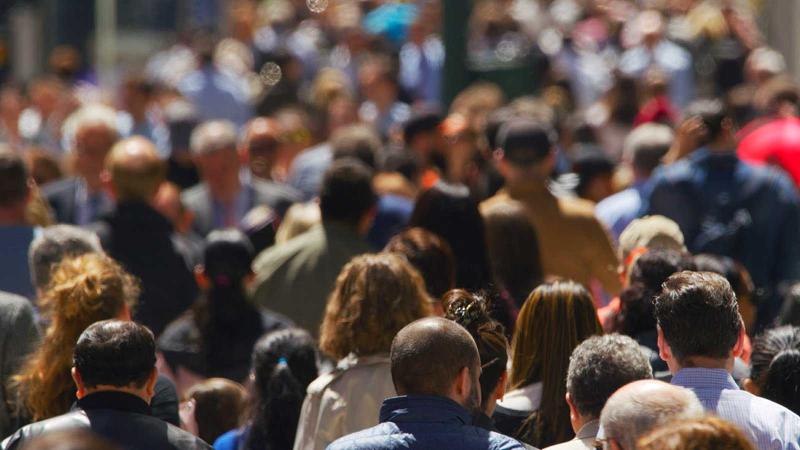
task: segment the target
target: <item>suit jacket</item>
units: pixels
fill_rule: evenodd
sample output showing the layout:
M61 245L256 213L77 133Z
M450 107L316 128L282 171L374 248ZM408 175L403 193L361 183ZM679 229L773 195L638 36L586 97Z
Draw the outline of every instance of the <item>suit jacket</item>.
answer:
M21 362L34 348L37 344L39 339L39 329L36 323L33 307L27 299L16 295L0 292L0 437L5 437L13 431L11 413L9 409L9 394L7 386L11 376L17 373Z
M596 438L599 430L599 420L593 420L583 425L576 435L574 439L566 442L545 448L544 450L594 450Z
M78 177L73 177L47 184L42 189L42 194L44 198L48 203L53 211L56 222L68 224L79 224L78 209L78 192L82 185L82 181ZM93 221L110 212L110 200L107 205L101 206L89 220Z

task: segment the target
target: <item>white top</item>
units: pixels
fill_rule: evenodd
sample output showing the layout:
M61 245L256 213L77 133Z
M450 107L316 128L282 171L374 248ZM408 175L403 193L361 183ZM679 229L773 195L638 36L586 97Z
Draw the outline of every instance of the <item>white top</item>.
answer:
M520 411L534 411L538 410L541 403L543 387L542 382L537 382L508 392L504 395L502 400L498 400L497 404L505 408Z

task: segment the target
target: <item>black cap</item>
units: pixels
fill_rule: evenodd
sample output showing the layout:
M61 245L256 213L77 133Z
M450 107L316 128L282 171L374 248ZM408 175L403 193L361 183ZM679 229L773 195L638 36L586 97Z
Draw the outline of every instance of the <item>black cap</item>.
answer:
M504 151L504 158L512 164L527 166L537 164L546 158L551 153L553 142L553 133L549 126L529 119L513 119L501 127L497 140L498 147Z
M422 107L411 112L411 117L405 123L403 129L403 134L404 142L408 143L411 140L418 134L432 131L439 127L443 120L442 116L438 109L433 107Z

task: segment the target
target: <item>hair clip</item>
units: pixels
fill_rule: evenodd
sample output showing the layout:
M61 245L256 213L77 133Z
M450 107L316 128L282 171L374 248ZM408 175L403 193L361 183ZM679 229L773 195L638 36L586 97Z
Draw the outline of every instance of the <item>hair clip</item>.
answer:
M280 365L288 366L288 361L286 357L280 357L278 360L277 364Z

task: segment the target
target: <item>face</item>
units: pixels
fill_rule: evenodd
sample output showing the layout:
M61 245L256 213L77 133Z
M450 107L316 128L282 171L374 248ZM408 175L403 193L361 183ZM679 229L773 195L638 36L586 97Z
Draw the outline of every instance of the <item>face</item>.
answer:
M275 163L278 143L274 136L266 134L256 134L251 137L246 146L249 168L254 176L265 179L270 179L272 169Z
M117 136L105 127L101 125L86 126L77 131L75 138L75 168L78 174L87 179L97 178L104 168L104 161L110 149L116 141Z
M209 188L212 192L218 194L226 190L230 185L238 180L240 164L236 150L233 148L216 151L195 157L195 162L203 180L208 184Z

